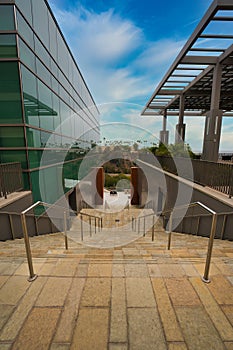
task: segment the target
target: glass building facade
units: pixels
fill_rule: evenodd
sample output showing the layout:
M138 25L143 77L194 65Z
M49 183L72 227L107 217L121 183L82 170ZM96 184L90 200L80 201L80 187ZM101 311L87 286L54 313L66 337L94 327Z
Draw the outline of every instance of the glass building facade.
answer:
M47 197L42 199L52 204L63 195L64 191L68 191L71 186L66 184L78 180L78 169L84 155L99 139L99 113L91 94L68 47L48 4L46 0L0 0L0 163L20 161L23 169L24 187L31 190L35 201L41 199L40 188L42 183Z

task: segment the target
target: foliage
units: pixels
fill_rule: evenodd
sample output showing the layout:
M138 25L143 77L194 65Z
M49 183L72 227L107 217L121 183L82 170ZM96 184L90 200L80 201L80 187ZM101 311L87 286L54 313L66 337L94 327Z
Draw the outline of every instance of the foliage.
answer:
M112 175L110 175L106 173L105 176L105 182L104 187L109 188L115 188L117 184L120 180L129 180L130 178L130 177L124 174Z
M175 144L166 145L162 143L160 143L158 147L156 146L154 146L148 149L155 155L158 156L162 156L175 157L173 156L180 157L185 157L185 158L189 157L193 159L197 158L195 157L197 156L193 153L189 144L185 144L181 143Z

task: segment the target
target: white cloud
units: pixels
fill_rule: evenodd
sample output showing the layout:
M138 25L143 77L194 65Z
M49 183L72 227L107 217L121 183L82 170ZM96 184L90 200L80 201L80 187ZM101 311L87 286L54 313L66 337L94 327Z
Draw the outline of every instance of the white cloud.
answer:
M164 66L170 64L174 59L182 48L184 44L184 41L174 41L170 39L165 39L167 40L162 40L154 42L148 43L148 46L142 53L138 58L137 61L138 66L141 67L140 66L144 68L153 69L157 71L162 69L161 65Z

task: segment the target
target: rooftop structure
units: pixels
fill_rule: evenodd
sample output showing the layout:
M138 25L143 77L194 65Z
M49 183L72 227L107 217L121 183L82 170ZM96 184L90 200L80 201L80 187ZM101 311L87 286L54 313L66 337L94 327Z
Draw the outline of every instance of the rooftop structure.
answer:
M142 115L164 115L164 121L163 130L161 134L161 141L167 143L168 137L166 130L166 118L170 115L179 115L179 121L177 125L177 132L176 143L185 139L185 131L184 116L207 116L206 120L204 144L203 147L203 159L210 160L217 160L221 130L222 117L233 116L233 101L232 97L233 85L233 6L232 0L215 0L209 8L193 33L184 46L164 77L155 90L142 112Z

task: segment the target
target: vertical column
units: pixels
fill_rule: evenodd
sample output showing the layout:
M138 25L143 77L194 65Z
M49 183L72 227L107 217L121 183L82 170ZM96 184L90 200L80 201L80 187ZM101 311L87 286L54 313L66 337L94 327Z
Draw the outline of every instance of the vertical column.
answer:
M182 94L180 97L179 114L179 120L177 125L176 126L176 130L175 141L176 145L177 143L181 143L185 141L185 129L186 125L184 123L184 118L185 100L185 96Z
M169 131L165 129L167 129L167 110L164 110L163 123L163 128L160 132L160 142L166 145L168 144L169 136Z
M138 174L139 168L137 167L131 167L131 205L139 205L139 201L138 184Z
M207 112L206 117L203 145L202 159L212 161L218 162L218 157L219 147L221 134L222 118L222 110L219 109L220 101L221 86L222 74L222 67L218 62L214 68L213 77L210 111Z
M89 184L87 183L91 184L89 189L85 191L85 195L90 203L93 207L96 205L101 205L103 204L104 184L104 176L103 167L93 167L91 171L87 176L86 183Z

